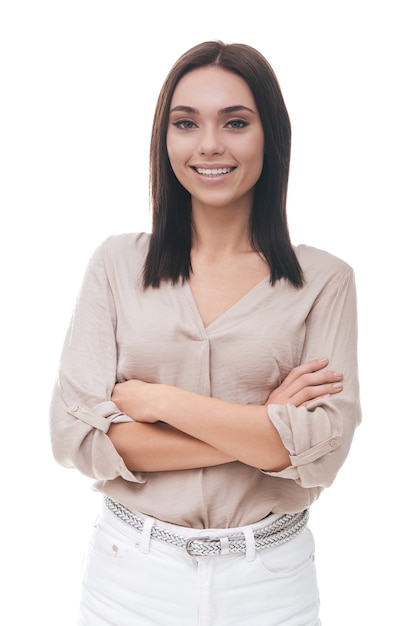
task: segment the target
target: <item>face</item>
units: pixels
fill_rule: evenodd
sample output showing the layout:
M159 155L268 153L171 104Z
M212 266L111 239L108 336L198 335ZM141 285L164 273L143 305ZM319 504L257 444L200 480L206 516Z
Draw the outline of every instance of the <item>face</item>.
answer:
M237 208L251 211L255 185L261 174L263 163L264 135L261 122L252 93L244 79L237 75L218 67L210 66L194 70L182 77L174 91L170 107L170 115L167 136L167 150L172 169L180 182L191 194L193 208Z

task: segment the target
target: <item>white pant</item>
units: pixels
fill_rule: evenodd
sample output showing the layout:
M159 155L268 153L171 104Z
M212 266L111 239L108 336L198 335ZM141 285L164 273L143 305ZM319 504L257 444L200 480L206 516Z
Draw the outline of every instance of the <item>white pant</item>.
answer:
M319 626L319 599L314 562L314 542L310 530L306 528L296 537L283 545L257 551L253 554L227 554L216 556L191 557L184 550L148 538L153 519L142 516L147 521L142 534L121 521L105 507L96 523L85 559L78 626ZM157 522L161 526L185 537L200 535L219 536L223 531L195 530ZM253 531L270 523L273 517L252 526Z

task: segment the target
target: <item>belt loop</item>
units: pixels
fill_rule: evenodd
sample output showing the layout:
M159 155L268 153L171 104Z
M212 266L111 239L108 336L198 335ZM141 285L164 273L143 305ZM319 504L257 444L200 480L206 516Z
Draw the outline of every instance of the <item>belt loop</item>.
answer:
M256 549L255 544L255 539L252 527L248 526L243 528L243 532L245 537L245 554L246 552L245 561L253 561L255 558Z
M149 552L151 539L185 550L190 557L213 556L220 554L240 554L245 553L247 562L254 560L256 551L275 546L281 545L291 540L305 529L309 518L309 508L297 513L280 516L273 516L273 521L262 529L254 532L252 526L246 526L239 529L239 534L233 534L222 538L218 537L201 536L201 529L196 536L184 537L164 528L159 528L158 521L151 517L137 515L119 503L105 495L105 505L117 518L137 531L141 539L137 548L143 553ZM242 538L241 533L245 536L245 547Z
M139 551L140 552L145 554L149 553L150 549L151 531L154 524L154 518L146 518L141 532L141 539Z
M226 537L221 537L220 540L221 551L221 555L229 554L230 550L229 545L229 539L226 535Z

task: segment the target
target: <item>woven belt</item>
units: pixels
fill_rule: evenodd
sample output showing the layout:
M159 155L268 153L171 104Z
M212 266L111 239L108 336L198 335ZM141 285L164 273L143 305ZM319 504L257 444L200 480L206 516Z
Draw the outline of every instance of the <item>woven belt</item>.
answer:
M224 537L210 537L200 536L188 538L172 532L153 524L151 531L151 538L166 544L183 549L192 557L205 556L216 556L222 554L225 537L227 538L229 553L246 553L246 539L243 532L234 532L230 534L226 531ZM307 525L309 514L309 509L297 513L284 515L269 525L254 532L255 550L261 550L286 543L298 535ZM144 520L122 505L105 496L105 505L118 518L139 532L143 530Z

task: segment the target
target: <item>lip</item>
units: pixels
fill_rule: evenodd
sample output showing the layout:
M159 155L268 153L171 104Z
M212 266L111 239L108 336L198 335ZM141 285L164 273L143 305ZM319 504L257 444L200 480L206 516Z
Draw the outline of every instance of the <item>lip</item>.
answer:
M222 163L197 163L197 164L189 165L194 169L217 169L230 168L232 169L236 167L236 166L230 164Z

